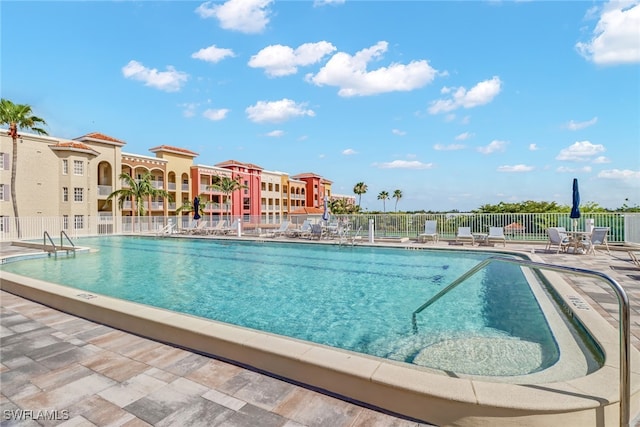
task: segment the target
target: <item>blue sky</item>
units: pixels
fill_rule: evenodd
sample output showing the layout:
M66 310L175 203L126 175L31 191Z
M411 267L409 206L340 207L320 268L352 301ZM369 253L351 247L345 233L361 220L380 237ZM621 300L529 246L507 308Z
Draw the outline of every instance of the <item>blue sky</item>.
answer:
M524 1L300 1L232 0L225 2L157 1L5 1L1 1L1 97L32 106L35 115L46 119L50 136L73 138L95 131L126 141L125 152L152 155L147 149L162 144L184 147L199 153L196 163L211 165L230 159L258 164L265 169L291 173L315 172L333 181L333 193L352 194L355 183L366 182L369 191L361 197L363 209L383 210L377 194L401 189L400 210L472 210L484 204L537 200L570 205L572 178L580 180L581 199L610 208L640 204L640 2ZM395 200L387 201L387 210L394 210Z

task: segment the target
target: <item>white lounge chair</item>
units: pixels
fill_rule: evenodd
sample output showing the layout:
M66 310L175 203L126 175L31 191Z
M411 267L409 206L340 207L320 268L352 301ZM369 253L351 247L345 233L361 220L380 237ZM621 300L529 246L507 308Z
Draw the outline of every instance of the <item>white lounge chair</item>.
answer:
M609 255L610 251L607 241L607 237L610 227L594 227L590 235L585 238L579 242L577 246L586 250L587 254L595 254L595 246L605 246Z
M309 220L305 220L301 226L300 228L293 229L289 229L286 231L286 235L290 237L307 237L310 235L311 231L311 221Z
M456 237L456 242L462 241L462 242L466 241L470 241L473 246L475 243L475 238L471 232L471 228L469 227L458 227L458 231Z
M566 230L562 227L549 227L547 230L547 234L549 238L547 243L546 250L550 250L553 246L557 246L557 253L561 252L566 252L573 242L569 238L566 233Z
M428 238L431 238L434 242L438 242L439 238L439 235L437 231L437 220L425 220L424 232L418 235L418 241L423 243L427 241Z
M640 268L640 251L628 251L628 253L632 262L636 265L636 267Z
M289 221L282 221L279 228L267 234L268 237L278 237L282 236L286 234L289 227L290 223Z
M206 226L208 222L205 220L201 220L203 221L198 222L194 227L185 229L184 231L188 234L199 234L203 233Z
M489 233L486 238L486 243L491 243L491 241L501 241L504 245L506 248L506 237L504 233L504 228L502 227L489 227Z
M318 240L322 239L325 235L325 231L323 226L321 224L317 223L318 224L312 224L311 227L311 231L310 238L313 239L317 238Z
M232 234L237 232L238 228L239 220L237 219L235 219L229 227L226 227L222 229L220 233L223 234Z
M207 228L206 232L208 233L206 234L219 234L224 232L227 222L226 220L219 220L216 224L215 226Z

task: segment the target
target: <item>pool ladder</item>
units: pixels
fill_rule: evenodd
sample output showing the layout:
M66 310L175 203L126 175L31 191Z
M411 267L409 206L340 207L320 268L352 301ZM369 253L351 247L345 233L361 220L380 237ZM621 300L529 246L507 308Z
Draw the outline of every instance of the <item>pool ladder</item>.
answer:
M418 332L416 316L481 269L493 262L504 262L532 268L568 273L572 273L577 275L601 278L608 283L616 295L618 302L619 313L620 353L620 426L628 427L630 422L630 310L628 296L620 284L606 274L590 270L531 261L497 256L485 259L448 285L412 313L412 326L414 334Z
M73 251L75 256L76 250L75 245L63 229L60 233L60 247L56 246L56 245L47 231L44 231L43 238L43 249L51 254L52 252L56 257L59 250L66 250L67 254L69 254L69 251ZM64 246L64 238L69 242L70 246ZM47 243L47 239L51 245L51 249Z

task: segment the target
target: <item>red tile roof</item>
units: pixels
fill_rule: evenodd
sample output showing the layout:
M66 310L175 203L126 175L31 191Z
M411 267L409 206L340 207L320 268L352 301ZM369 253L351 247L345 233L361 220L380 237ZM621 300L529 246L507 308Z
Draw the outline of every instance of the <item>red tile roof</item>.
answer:
M82 136L74 139L76 140L80 140L81 141L86 139L101 140L106 142L115 143L120 145L124 145L127 143L125 142L117 139L97 132L93 132Z
M190 150L178 147L171 146L167 145L159 145L161 146L154 147L149 149L149 151L154 152L158 152L162 151L178 153L179 154L183 154L195 157L199 155L199 154Z
M300 215L304 214L321 215L324 213L324 209L313 207L303 207L295 210L289 213L291 215Z
M78 150L87 152L92 153L96 155L99 154L98 152L89 146L81 142L71 141L67 142L59 142L52 146L51 147L55 149L61 149Z

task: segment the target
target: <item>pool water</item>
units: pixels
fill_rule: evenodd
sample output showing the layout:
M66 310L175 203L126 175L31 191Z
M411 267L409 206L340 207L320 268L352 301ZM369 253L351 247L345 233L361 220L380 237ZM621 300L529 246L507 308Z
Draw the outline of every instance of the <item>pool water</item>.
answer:
M101 294L232 324L407 363L466 374L499 376L524 375L545 369L559 360L558 348L542 311L519 267L511 264L493 263L418 315L418 333L413 332L411 319L413 311L447 285L491 254L476 252L433 250L409 251L397 248L341 247L334 245L244 242L201 239L178 239L114 236L81 239L75 244L94 248L99 251L68 257L48 257L4 264L2 270Z

